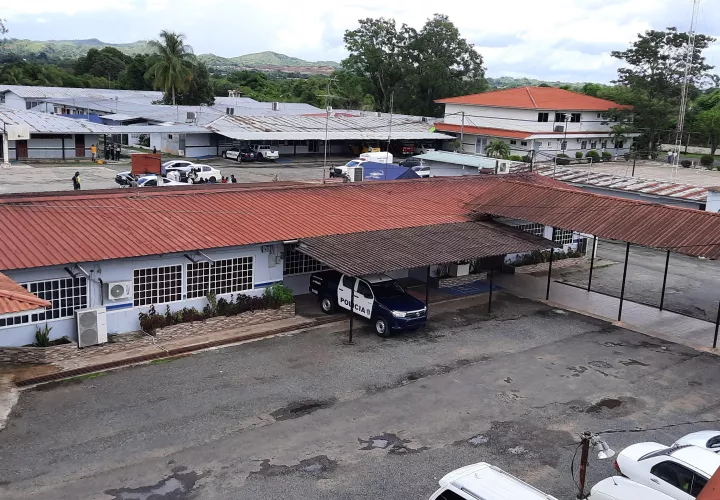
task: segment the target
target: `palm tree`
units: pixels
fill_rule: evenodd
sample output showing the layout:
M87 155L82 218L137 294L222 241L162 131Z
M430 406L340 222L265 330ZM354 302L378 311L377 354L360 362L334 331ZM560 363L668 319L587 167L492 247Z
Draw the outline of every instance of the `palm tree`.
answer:
M505 142L498 139L490 142L486 149L486 154L489 156L507 159L510 155L510 150L509 145Z
M151 48L155 49L156 53L153 57L153 63L146 73L146 78L154 78L155 88L171 93L172 97L172 104L175 105L175 92L187 90L192 76L192 68L195 58L191 47L185 43L185 35L164 30L159 33L159 39L148 42Z

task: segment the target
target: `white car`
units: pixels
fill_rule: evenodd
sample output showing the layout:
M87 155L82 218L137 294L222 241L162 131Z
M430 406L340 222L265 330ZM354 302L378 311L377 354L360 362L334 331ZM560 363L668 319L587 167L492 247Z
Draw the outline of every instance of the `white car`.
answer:
M257 160L261 160L265 159L270 160L274 160L279 159L280 155L278 150L272 146L268 145L256 145L251 147L255 152L255 156Z
M202 179L208 182L215 182L213 183L221 182L222 178L221 172L216 168L206 165L193 164L191 167L185 167L191 169L187 174L187 182L191 184L197 183Z
M193 162L185 160L169 160L171 161L167 161L162 164L162 168L165 170L169 168L179 168L191 166L193 165Z
M440 488L431 496L429 500L476 500L480 499L497 500L557 500L556 498L541 491L498 468L487 463L478 463L452 471L439 480Z
M412 167L412 169L419 177L424 178L429 178L430 176L431 170L430 172L430 167L426 165L420 165Z
M613 476L597 483L591 490L588 500L671 500L674 498L663 493L621 476Z
M701 431L689 434L677 440L672 446L691 445L707 449L716 453L720 453L720 431L716 430L710 430L706 431Z
M137 179L137 183L138 187L158 187L158 176L154 175L146 175L148 176L143 176ZM181 186L186 185L182 183L174 181L170 179L163 177L159 177L162 181L160 185L163 186Z
M618 472L631 480L658 491L678 500L691 500L697 496L710 478L720 466L720 456L706 449L690 445L685 445L670 447L655 442L647 442L629 446L620 452L615 463L615 467Z
M432 145L426 144L415 145L414 153L417 155L418 154L423 154L428 152L435 151L435 148L432 147Z

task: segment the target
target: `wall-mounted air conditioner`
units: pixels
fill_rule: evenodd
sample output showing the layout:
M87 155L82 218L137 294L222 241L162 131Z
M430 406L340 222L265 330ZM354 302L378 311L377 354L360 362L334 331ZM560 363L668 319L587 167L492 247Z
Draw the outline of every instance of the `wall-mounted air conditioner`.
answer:
M362 166L358 166L354 167L347 167L347 175L350 182L358 182L363 181L364 175L364 170Z
M133 289L133 281L122 281L120 282L105 282L104 285L105 299L112 301L122 300L132 297Z
M564 126L560 125L556 125L555 127L554 125L554 132L564 132Z
M508 174L510 170L508 164L505 162L499 162L497 168L497 174Z
M272 102L272 110L274 111L278 111L279 109L279 102Z
M196 113L194 112L187 112L186 115L186 122L192 122L196 120Z
M107 330L106 311L105 307L98 307L98 308L75 310L75 317L79 348L106 343L108 342Z

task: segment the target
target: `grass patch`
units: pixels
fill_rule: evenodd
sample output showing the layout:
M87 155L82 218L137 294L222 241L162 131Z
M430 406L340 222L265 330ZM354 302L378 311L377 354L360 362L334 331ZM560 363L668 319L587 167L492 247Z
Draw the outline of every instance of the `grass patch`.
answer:
M163 358L155 359L148 363L152 365L169 363L175 360L177 358L165 357L167 358Z

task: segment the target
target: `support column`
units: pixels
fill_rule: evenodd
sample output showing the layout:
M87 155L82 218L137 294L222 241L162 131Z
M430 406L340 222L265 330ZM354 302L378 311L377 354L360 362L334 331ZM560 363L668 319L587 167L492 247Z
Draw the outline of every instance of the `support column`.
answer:
M587 291L590 292L591 290L592 277L593 273L594 265L594 261L596 252L597 244L597 236L593 236L593 244L591 252L591 265L589 273L589 277Z
M720 302L718 306L718 311L716 321L714 337L713 344L713 348L717 348L718 333L720 329Z
M664 303L664 299L666 288L666 283L669 264L670 254L670 250L668 250L666 255L666 259L664 273L662 288L661 295L659 310L663 311Z
M426 293L425 299L426 309L426 318L428 317L429 311L429 302L430 274L430 266L427 266L426 281L425 289Z
M492 267L489 271L489 287L488 308L488 314L490 314L492 309L492 305L493 283L493 272Z
M630 245L629 241L626 245L626 250L622 282L621 289L619 308L618 315L618 321L622 320L621 319L624 299L625 286L626 282L626 277L628 264Z
M3 132L2 137L3 159L3 166L8 167L10 166L9 151L9 139L7 134Z
M357 279L353 278L353 286L351 290L350 311L349 337L348 342L349 344L353 344L353 331L354 309L354 298L355 292L356 280Z
M63 137L61 137L62 158L63 162L64 161L66 160L65 147L65 138Z
M552 267L554 255L554 247L551 247L550 251L550 255L548 272L548 276L546 294L546 300L549 300L551 281Z

